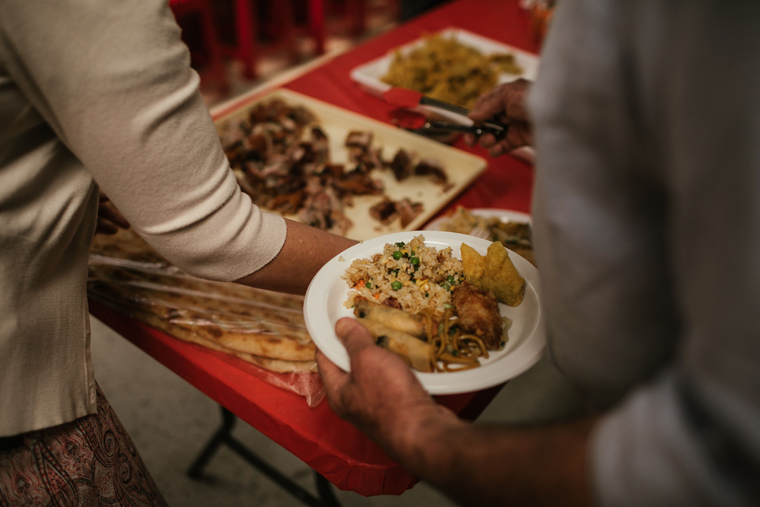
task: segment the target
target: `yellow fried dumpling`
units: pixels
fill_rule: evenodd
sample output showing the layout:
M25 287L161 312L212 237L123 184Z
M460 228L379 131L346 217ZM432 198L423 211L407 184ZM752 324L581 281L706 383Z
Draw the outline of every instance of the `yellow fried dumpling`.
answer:
M486 256L482 256L472 248L467 245L463 244L461 248L462 259L466 280L480 289L492 292L497 300L509 306L518 306L523 300L526 284L524 279L519 273L512 262L506 249L501 242L495 241L488 248Z
M486 266L485 257L480 255L477 251L468 245L463 243L460 250L466 279L471 283L479 287L480 281L485 272Z
M507 250L501 242L496 241L491 244L487 251L485 276L483 280L483 288L492 291L498 300L510 306L518 306L523 300L526 284L524 279L519 273L510 258Z

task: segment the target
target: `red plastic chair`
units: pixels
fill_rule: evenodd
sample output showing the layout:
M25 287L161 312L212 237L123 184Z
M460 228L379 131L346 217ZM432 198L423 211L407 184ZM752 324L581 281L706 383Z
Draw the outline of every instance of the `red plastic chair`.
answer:
M324 0L309 0L309 6L310 32L315 41L316 47L315 52L320 55L324 54L325 50L326 29L325 26L325 9Z
M262 51L258 44L260 34L259 29L276 39L276 48L285 46L291 53L291 57L294 61L297 55L293 0L279 0L266 4L268 18L261 20L257 19L260 13L255 0L228 0L227 9L222 13L223 19L218 20L234 31L234 41L228 41L223 47L225 55L242 62L244 77L253 78L257 76L256 63ZM308 0L309 10L309 32L316 42L316 52L320 54L324 53L325 39L324 14L323 0Z
M308 0L301 2L293 0L281 0L269 3L270 15L267 21L267 31L278 39L280 44L288 47L295 55L296 47L296 37L297 25L297 18L302 18L300 9L305 7L306 21L306 32L315 42L315 53L321 56L325 51L326 30L325 25L325 0Z
M203 44L205 48L208 69L205 76L213 79L222 92L226 93L230 86L226 71L222 47L221 43L218 37L211 0L169 0L169 5L181 27L188 18L195 16L200 20Z
M385 0L382 2L372 2L369 0L328 0L328 10L340 12L348 26L348 32L353 37L360 37L366 33L368 19L373 12L390 12L389 18L395 21L399 20L400 6L400 0Z
M256 6L255 0L231 0L231 21L231 26L234 33L234 41L224 46L225 56L239 61L243 67L243 76L249 79L257 77L256 64L259 54L257 46L258 28Z

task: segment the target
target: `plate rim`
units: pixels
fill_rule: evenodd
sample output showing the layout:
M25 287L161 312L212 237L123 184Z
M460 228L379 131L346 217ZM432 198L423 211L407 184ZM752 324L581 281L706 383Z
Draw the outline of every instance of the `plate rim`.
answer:
M522 218L526 222L532 225L532 216L528 213L513 210L496 208L464 208L472 214L485 218L496 216L502 219L506 218L509 220L514 220L509 216ZM445 220L450 219L450 216L445 214L429 221L423 229L426 231L439 231L442 229L434 228L438 226Z

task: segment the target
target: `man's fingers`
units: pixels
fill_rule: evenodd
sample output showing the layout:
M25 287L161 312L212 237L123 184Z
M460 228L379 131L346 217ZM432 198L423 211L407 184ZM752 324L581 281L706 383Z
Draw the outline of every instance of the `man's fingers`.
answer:
M492 147L497 144L497 140L495 136L489 133L484 133L480 138L479 142L482 147L487 149Z
M339 339L343 344L347 351L350 357L354 355L364 348L375 346L369 331L355 319L346 317L339 320L336 324L336 333Z
M506 137L498 140L489 134L482 136L480 140L480 145L487 149L489 154L493 157L497 157L516 149L525 146L532 146L532 133L528 125L520 123L516 123L511 125L507 133Z
M492 146L488 151L489 155L495 158L500 156L507 152L508 150L502 143Z
M348 380L348 374L342 370L329 360L321 351L317 350L315 357L324 386L327 393L330 398L336 397L334 395L342 390Z
M468 115L473 121L479 122L487 120L503 112L504 110L504 101L502 97L503 90L503 86L499 86L494 88L493 88L478 98L475 105L471 110Z
M478 141L478 137L473 134L468 133L464 133L466 134L463 134L463 139L466 145L472 147L476 145Z
M516 121L521 122L530 122L529 115L527 110L526 97L532 83L522 78L512 82L503 84L495 87L479 97L474 106L468 115L474 122L481 122L489 120L510 124Z

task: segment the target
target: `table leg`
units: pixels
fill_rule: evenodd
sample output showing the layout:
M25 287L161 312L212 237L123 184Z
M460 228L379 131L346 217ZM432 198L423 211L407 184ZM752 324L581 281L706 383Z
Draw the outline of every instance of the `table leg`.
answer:
M187 471L188 476L194 479L201 479L204 468L221 445L225 445L304 504L315 507L339 507L339 504L333 493L331 484L322 476L315 471L315 479L319 496L315 496L297 484L252 452L231 434L233 428L237 418L234 414L225 408L220 406L222 415L222 425L213 436Z
M331 483L320 474L315 471L314 473L317 489L323 505L327 507L340 507L340 505L334 494Z
M231 432L237 419L235 415L220 405L222 412L222 418L223 420L221 428L217 431L202 451L188 470L187 475L193 479L200 479L202 475L203 469L210 460L219 447L225 443L226 439L231 436Z

